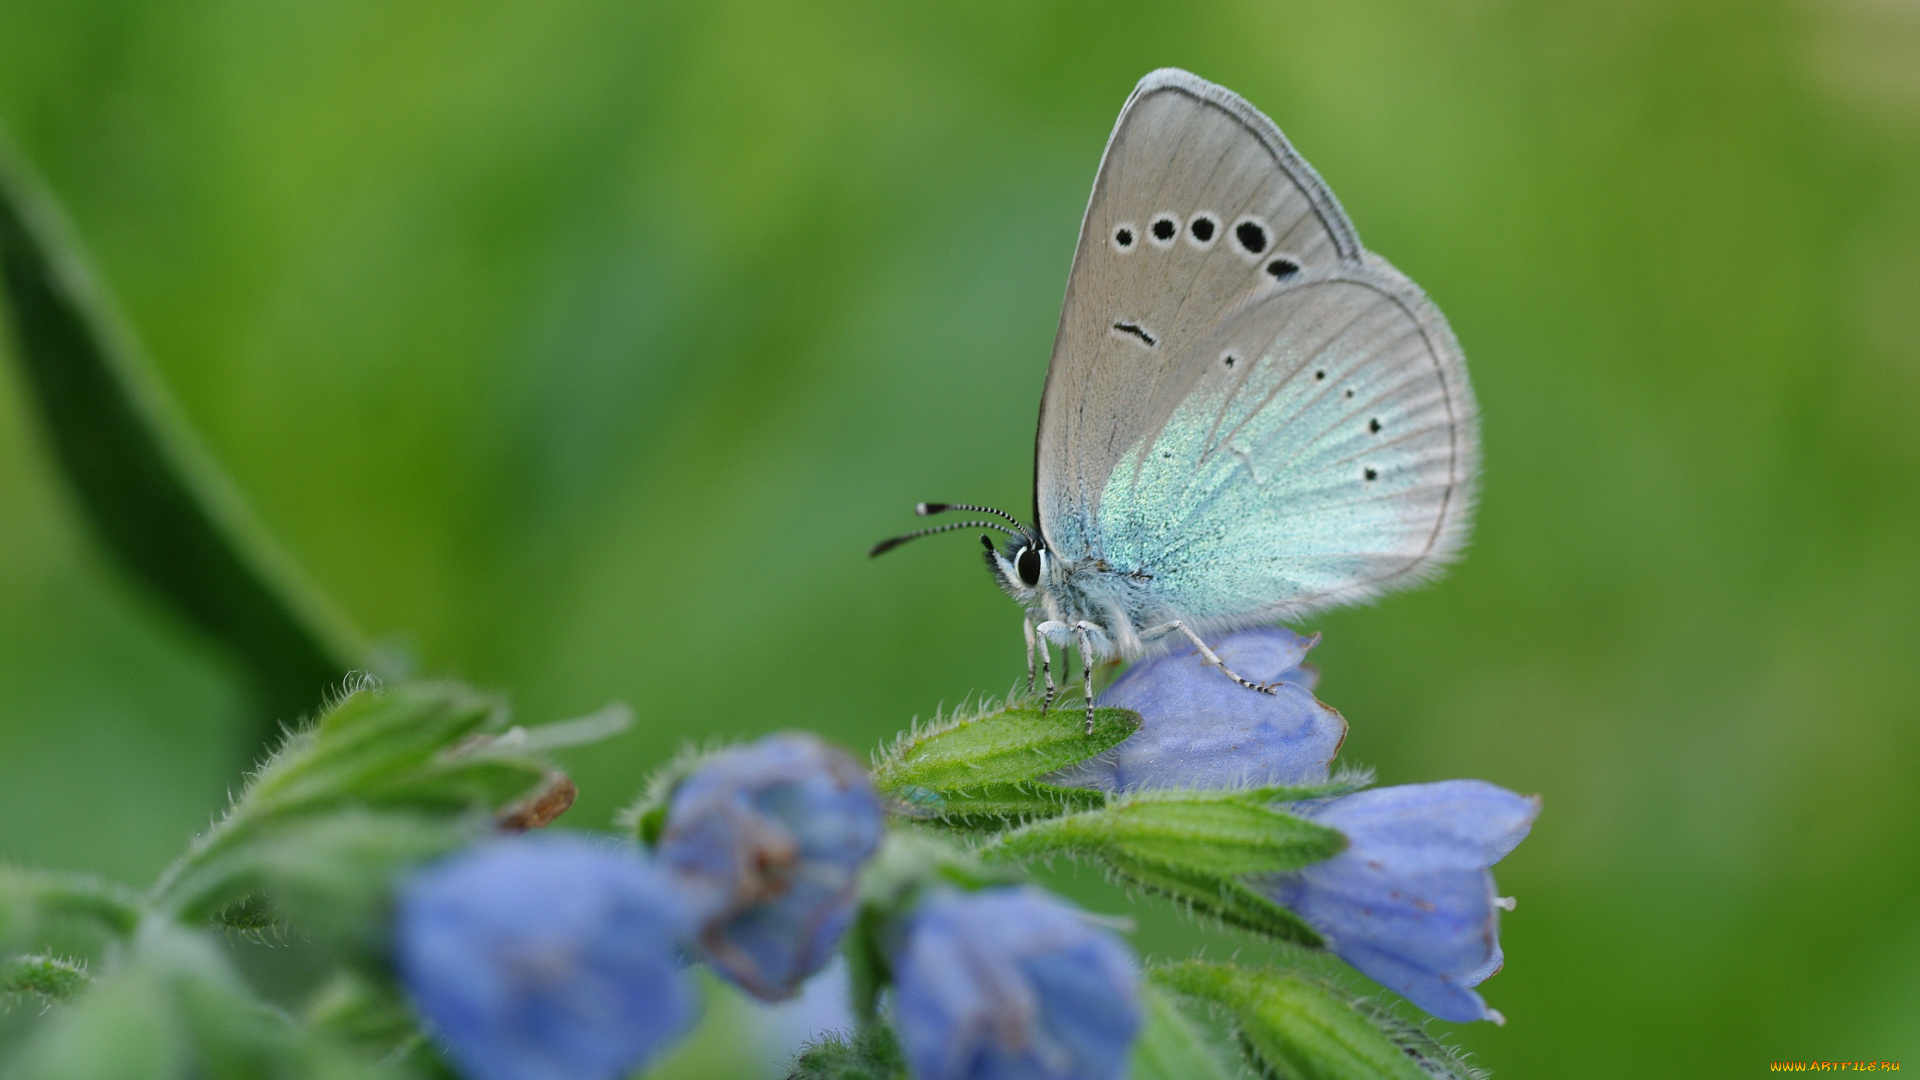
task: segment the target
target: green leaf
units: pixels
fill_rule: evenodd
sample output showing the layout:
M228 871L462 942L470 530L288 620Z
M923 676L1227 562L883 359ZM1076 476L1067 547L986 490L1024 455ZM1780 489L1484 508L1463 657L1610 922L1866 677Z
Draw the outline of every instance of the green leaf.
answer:
M144 923L122 962L108 976L38 1027L0 1074L8 1080L370 1080L392 1073L363 1063L307 1033L255 998L227 965L207 936L158 921Z
M314 727L294 737L258 773L233 810L233 817L260 818L284 815L378 792L386 792L389 799L438 759L443 760L465 740L505 727L505 711L497 700L452 683L418 683L387 690L364 689L350 695L324 714Z
M1128 1080L1239 1080L1242 1074L1236 1063L1240 1054L1230 1039L1208 1022L1199 1009L1189 1009L1184 1001L1144 980L1138 987L1144 1022L1133 1047Z
M54 925L79 922L117 937L132 933L140 918L140 897L130 889L87 875L30 870L0 865L0 951L33 946Z
M159 908L206 917L243 895L253 876L275 866L273 849L288 843L281 835L290 823L355 806L419 815L425 830L431 817L469 831L480 823L474 817L514 808L516 801L549 787L555 772L547 762L495 737L505 723L506 713L496 700L453 684L422 683L387 691L359 690L335 706L315 726L292 737L261 770L226 816L169 869L151 895Z
M642 795L616 815L616 826L630 832L644 847L651 848L657 843L664 828L672 798L679 785L704 762L724 748L716 742L704 748L685 746L668 763L653 770L647 778Z
M1098 709L1092 735L1086 732L1084 711L1058 708L1045 713L1033 708L1006 708L983 716L909 734L893 747L875 771L875 782L884 793L914 788L941 793L979 789L986 786L1034 781L1054 771L1095 756L1119 744L1140 727L1138 715L1121 709Z
M413 1012L391 980L377 980L343 969L318 989L303 1011L308 1028L341 1046L350 1047L373 1059L402 1057L419 1048L424 1041Z
M351 808L329 814L294 820L258 835L255 842L236 846L221 857L199 865L191 875L180 880L174 890L176 916L188 922L209 921L226 927L239 918L268 927L285 921L310 939L376 958L386 946L387 912L393 880L408 868L462 846L486 825L485 818L445 818L409 813Z
M1126 798L1103 809L1034 822L1004 834L980 850L984 860L1025 862L1061 856L1094 858L1104 863L1118 878L1225 923L1284 940L1317 947L1323 941L1308 925L1249 885L1249 877L1292 870L1330 858L1346 845L1341 834L1261 802L1215 793L1156 792Z
M1107 853L1100 858L1118 881L1172 901L1195 915L1210 918L1225 925L1311 948L1324 948L1324 939L1303 920L1241 880L1185 871L1178 867L1124 856L1118 853Z
M49 1001L62 1001L91 983L85 962L39 953L0 960L0 1008L10 1007L17 998L32 996Z
M831 1033L811 1043L804 1049L787 1074L786 1080L907 1080L908 1074L906 1062L893 1032L886 1024L863 1024L849 1037Z
M1158 795L1131 797L1102 809L1033 823L1005 835L998 843L1008 854L1023 860L1065 853L1113 854L1176 867L1191 873L1228 877L1289 871L1327 859L1344 848L1345 840L1338 832L1266 805L1233 800L1191 799Z
M10 308L16 358L58 464L98 538L136 579L239 658L258 695L256 743L267 746L283 723L313 712L365 652L347 623L268 540L211 456L197 445L153 372L110 310L52 202L28 177L24 166L0 138L0 287Z
M896 788L889 792L889 810L899 816L967 829L998 829L1040 818L1053 817L1065 813L1102 807L1108 801L1105 793L1031 782L987 784L974 788L944 791L909 785Z
M1168 990L1224 1007L1232 1016L1244 1050L1260 1074L1292 1080L1433 1080L1434 1076L1466 1078L1466 1072L1431 1072L1377 1020L1378 1011L1323 983L1289 972L1191 960L1149 970L1151 981Z

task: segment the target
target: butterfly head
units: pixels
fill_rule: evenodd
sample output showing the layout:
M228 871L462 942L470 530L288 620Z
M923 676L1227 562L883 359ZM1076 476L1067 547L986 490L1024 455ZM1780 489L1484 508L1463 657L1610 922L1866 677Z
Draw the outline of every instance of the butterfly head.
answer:
M1032 607L1052 569L1052 557L1041 538L1023 528L1021 532L1012 533L1003 550L995 545L991 537L983 534L982 538L987 565L1005 591L1024 606Z

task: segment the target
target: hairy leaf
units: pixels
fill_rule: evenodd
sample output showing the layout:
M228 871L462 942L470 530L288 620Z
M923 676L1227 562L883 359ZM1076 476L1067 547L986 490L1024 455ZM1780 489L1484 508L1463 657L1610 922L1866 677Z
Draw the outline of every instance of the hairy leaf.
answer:
M907 1065L892 1031L886 1024L865 1024L849 1036L829 1034L809 1044L800 1054L787 1074L787 1080L908 1080Z
M1216 1026L1208 1023L1199 1009L1189 1010L1181 999L1146 981L1138 987L1145 1020L1133 1047L1129 1080L1237 1080L1243 1073L1235 1066L1240 1050Z
M64 1000L89 984L91 980L84 962L43 953L0 959L0 1008L12 1003L12 999L25 996L34 996L50 1001Z
M1045 713L1035 708L1007 708L979 717L911 735L895 746L874 772L876 783L883 792L914 788L938 792L974 790L985 786L1035 781L1054 771L1098 755L1125 740L1140 726L1137 714L1115 708L1096 711L1093 734L1087 734L1083 711L1059 708Z
M140 897L130 889L84 874L38 871L0 865L0 951L34 947L52 924L80 922L119 937L133 932L140 918Z
M888 794L888 809L898 816L966 829L998 829L1032 820L1101 807L1108 801L1103 793L1035 782L987 784L972 788L943 791L910 785L893 788Z
M1467 1078L1468 1072L1429 1071L1429 1066L1448 1063L1421 1060L1380 1021L1378 1011L1329 985L1293 972L1200 961L1188 961L1151 969L1150 978L1162 988L1224 1007L1232 1016L1244 1049L1252 1063L1263 1075L1291 1080L1431 1080L1435 1077Z
M1327 859L1345 847L1344 838L1337 832L1269 806L1233 800L1192 800L1158 796L1125 800L1105 808L1032 823L1005 835L987 853L1023 860L1065 854L1112 855L1176 867L1186 872L1228 878L1293 870Z

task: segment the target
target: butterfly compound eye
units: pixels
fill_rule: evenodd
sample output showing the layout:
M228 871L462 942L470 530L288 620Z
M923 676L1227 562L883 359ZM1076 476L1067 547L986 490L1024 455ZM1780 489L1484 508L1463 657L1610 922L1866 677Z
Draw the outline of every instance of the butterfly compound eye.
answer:
M1040 579L1041 565L1040 551L1033 547L1026 547L1016 556L1016 570L1022 582L1029 588L1036 587Z

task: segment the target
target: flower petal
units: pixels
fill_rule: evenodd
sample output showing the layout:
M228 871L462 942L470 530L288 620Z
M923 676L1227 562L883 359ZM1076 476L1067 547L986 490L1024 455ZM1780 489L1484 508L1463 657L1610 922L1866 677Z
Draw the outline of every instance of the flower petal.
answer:
M1229 634L1212 645L1221 659L1249 680L1282 683L1271 696L1238 685L1204 662L1197 649L1157 657L1131 667L1100 697L1101 706L1131 709L1142 716L1142 728L1118 747L1097 758L1057 772L1049 780L1060 785L1114 791L1159 787L1215 788L1254 785L1320 784L1327 781L1329 766L1347 732L1344 719L1311 695L1312 671L1299 664L1318 638L1300 636L1282 627L1266 627Z
M642 1066L686 1030L698 1014L699 995L683 968L676 938L686 929L687 913L663 876L639 852L562 834L539 834L489 840L423 869L402 884L396 903L395 964L418 1009L465 1074L477 1080L613 1080Z
M659 859L701 911L700 943L707 958L721 974L764 1001L783 1000L828 962L853 916L859 869L876 849L883 826L883 811L866 773L849 756L809 735L788 732L722 753L700 766L674 793L659 844Z
M1490 866L1525 838L1540 802L1480 781L1465 780L1377 789L1296 807L1299 813L1341 831L1349 840L1348 850L1322 863L1268 880L1267 892L1320 931L1339 954L1357 969L1440 1018L1461 1021L1492 1018L1483 1001L1469 990L1499 969L1498 908Z
M1131 1042L1138 1029L1137 972L1130 953L1112 934L1088 923L1078 912L1037 889L1016 886L965 893L946 889L930 896L912 916L896 967L896 1026L917 1080L1116 1080L1125 1073Z

